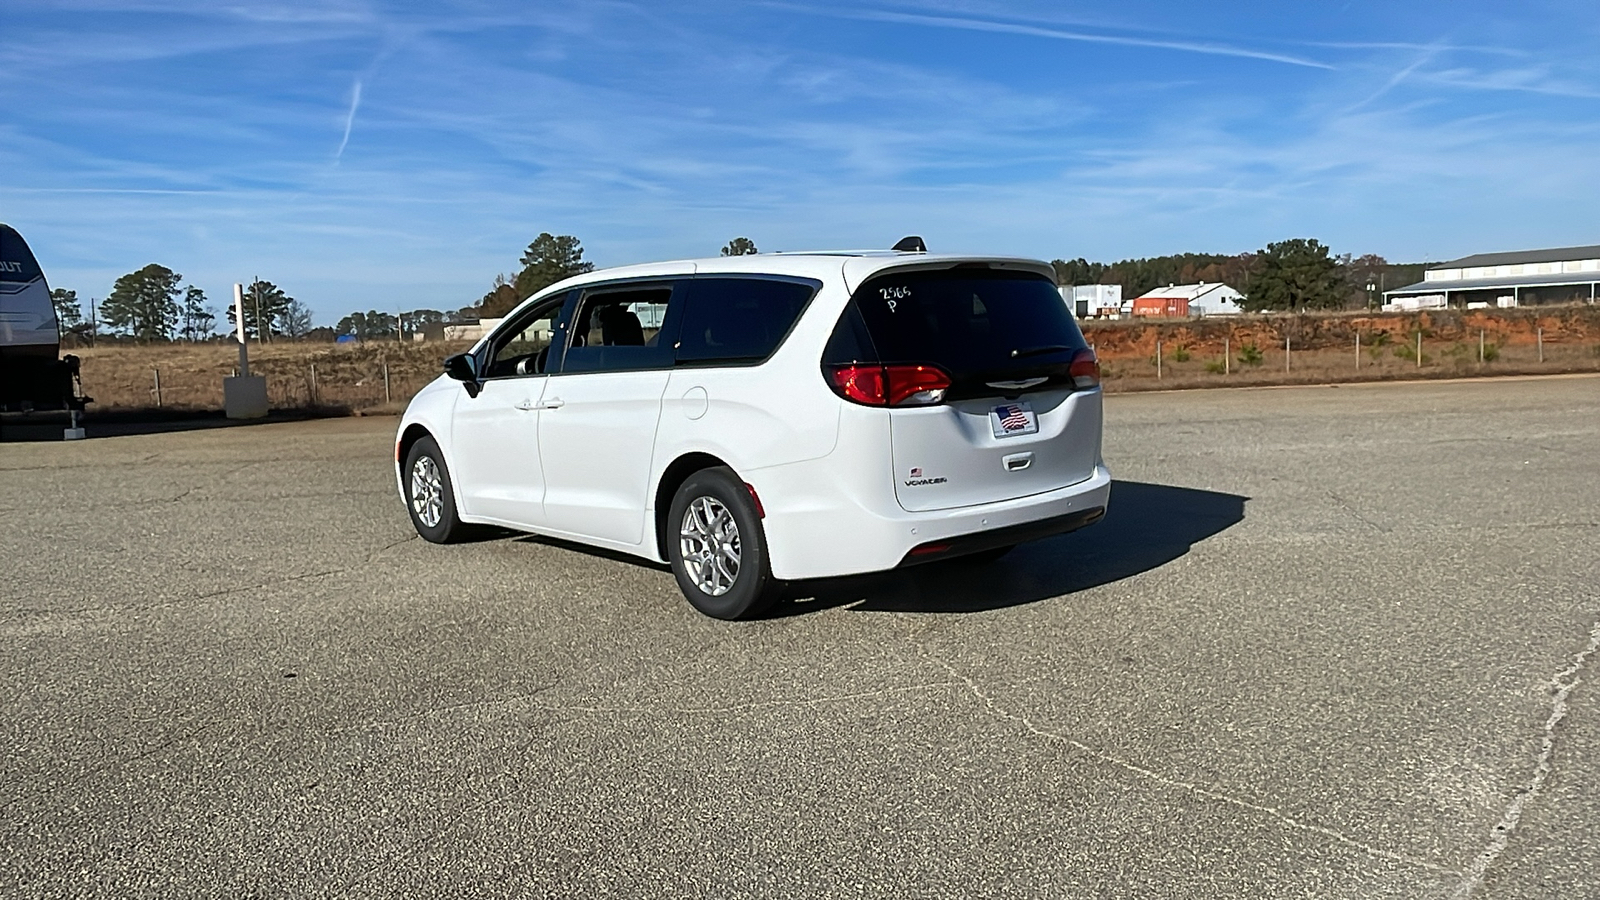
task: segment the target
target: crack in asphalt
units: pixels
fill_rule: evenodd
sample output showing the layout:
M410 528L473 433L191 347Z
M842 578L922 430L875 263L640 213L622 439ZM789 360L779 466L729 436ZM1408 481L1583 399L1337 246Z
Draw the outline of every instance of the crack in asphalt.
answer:
M371 720L360 724L333 730L328 734L342 734L373 729L377 729L467 709L503 706L534 698L546 693L558 686L560 682L553 682L522 693L434 706L405 715Z
M47 786L33 792L20 795L5 805L40 799L62 790L74 787L115 766L127 767L164 754L181 744L191 740L221 724L217 721L208 721L193 729L173 735L156 745L132 754L105 759L98 765L91 766L78 773L71 779L59 784ZM16 824L22 825L20 817Z
M1392 533L1393 529L1387 526L1375 522L1358 512L1349 502L1330 490L1325 490L1326 495L1348 514L1354 518L1381 533L1387 534Z
M1568 709L1567 698L1582 680L1578 677L1589 659L1600 647L1600 621L1591 628L1587 645L1573 657L1572 664L1551 677L1545 686L1553 693L1551 712L1544 725L1540 751L1536 758L1533 773L1528 782L1511 801L1495 829L1495 836L1465 871L1463 881L1452 896L1453 900L1463 900L1471 895L1481 883L1488 870L1506 848L1528 804L1539 795L1552 770L1551 759L1554 750L1555 730L1566 716Z
M947 662L936 659L998 718L1019 724L1034 736L1061 742L1102 762L1167 787L1177 789L1201 798L1213 800L1268 816L1285 827L1326 837L1373 857L1399 862L1442 874L1455 875L1459 872L1423 859L1388 851L1356 840L1336 830L1302 821L1275 808L1251 802L1196 784L1167 776L1146 767L1104 752L1069 736L1040 728L1027 716L1006 711L971 678L962 674Z
M199 602L220 597L246 593L312 579L356 572L375 563L381 555L394 548L419 539L418 535L412 534L407 537L388 543L372 551L365 560L348 566L293 575L244 586L226 588L202 594L146 605L117 605L82 607L44 612L44 618L88 615L99 613L145 612ZM11 623L0 623L0 634L20 633L22 625ZM32 630L37 631L41 624L33 623Z
M960 687L960 682L943 681L893 687L874 691L806 698L764 701L718 706L694 707L612 707L596 706L540 705L532 708L553 712L601 714L728 714L772 708L815 706L882 697L895 694L921 692L939 688Z
M259 465L264 461L258 460L245 463L217 476L217 481L223 482L254 466ZM175 496L154 502L175 503L181 501L203 487L210 487L211 485L192 484Z
M211 599L218 597L247 592L340 574L353 573L372 565L384 553L398 546L421 539L414 533L404 538L386 544L371 552L365 560L351 565L328 570L299 574L243 587L226 589L158 604L140 607L112 607L99 609L114 609L118 611L144 611L164 608Z

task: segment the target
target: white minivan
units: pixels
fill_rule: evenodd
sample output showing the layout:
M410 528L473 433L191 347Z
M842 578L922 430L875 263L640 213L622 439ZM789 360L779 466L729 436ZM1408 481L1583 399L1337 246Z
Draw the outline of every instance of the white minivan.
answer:
M887 251L753 255L650 264L590 272L555 284L524 302L469 352L446 359L445 374L415 396L400 423L395 456L400 490L419 535L438 544L463 539L479 526L496 526L560 538L668 563L689 602L706 615L733 619L761 614L785 581L871 572L945 559L993 560L1020 542L1081 528L1105 515L1111 478L1101 458L1102 404L1098 363L1057 290L1051 265L1033 260Z

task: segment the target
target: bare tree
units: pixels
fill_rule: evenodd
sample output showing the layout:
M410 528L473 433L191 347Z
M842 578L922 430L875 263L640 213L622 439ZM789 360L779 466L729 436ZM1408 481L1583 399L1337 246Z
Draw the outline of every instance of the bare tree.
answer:
M312 315L310 310L297 299L290 298L279 313L278 322L279 331L292 339L298 339L303 337L312 330Z

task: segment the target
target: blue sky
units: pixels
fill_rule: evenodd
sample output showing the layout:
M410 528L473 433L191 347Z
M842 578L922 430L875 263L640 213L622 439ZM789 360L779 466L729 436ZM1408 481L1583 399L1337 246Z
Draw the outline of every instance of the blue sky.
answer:
M906 233L924 234L931 249L1112 260L1187 251L1240 253L1286 237L1317 237L1339 252L1432 261L1485 251L1600 243L1600 23L1593 2L1265 4L983 2L979 0L695 3L292 2L6 2L0 56L0 217L28 238L53 285L102 298L117 276L154 261L174 268L221 304L233 282L262 276L309 304L324 325L353 309L457 308L475 301L539 231L576 234L598 266L711 254L740 234L767 250L888 245Z

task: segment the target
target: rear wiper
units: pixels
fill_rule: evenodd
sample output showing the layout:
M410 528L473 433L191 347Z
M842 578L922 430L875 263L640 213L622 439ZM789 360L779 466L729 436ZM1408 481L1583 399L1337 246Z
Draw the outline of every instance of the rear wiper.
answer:
M1077 347L1062 345L1051 345L1030 348L1013 350L1010 355L1013 359L1055 352L1066 351L1078 349Z

